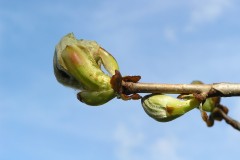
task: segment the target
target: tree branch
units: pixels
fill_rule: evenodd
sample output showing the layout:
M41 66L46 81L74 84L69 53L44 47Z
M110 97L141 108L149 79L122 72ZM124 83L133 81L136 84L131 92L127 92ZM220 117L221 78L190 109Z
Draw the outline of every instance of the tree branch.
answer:
M123 80L122 85L126 93L130 94L133 93L160 93L177 94L181 94L202 93L207 93L208 97L220 96L221 97L240 96L240 84L238 83L224 83L204 84L164 84L148 83L144 83L124 82Z

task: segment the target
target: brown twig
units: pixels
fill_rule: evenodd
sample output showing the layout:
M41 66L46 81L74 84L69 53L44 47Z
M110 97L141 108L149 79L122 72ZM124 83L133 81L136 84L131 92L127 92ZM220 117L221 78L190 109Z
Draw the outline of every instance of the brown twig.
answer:
M126 93L130 94L133 93L158 93L177 94L181 94L202 93L207 93L209 97L213 97L217 96L224 97L236 96L240 96L240 83L224 83L204 84L164 84L148 83L144 83L124 82L123 80L122 85Z
M116 70L114 75L112 76L111 81L112 88L118 93L121 94L129 95L139 93L157 93L178 94L200 94L204 95L205 93L206 97L204 98L220 96L221 97L240 96L240 83L222 83L204 84L200 83L188 84L176 84L154 83L141 83L137 82L142 78L139 76L128 76L122 77L121 73L117 70Z
M220 113L222 117L226 122L227 123L237 130L240 131L240 123L227 115L224 111L220 109L218 112Z

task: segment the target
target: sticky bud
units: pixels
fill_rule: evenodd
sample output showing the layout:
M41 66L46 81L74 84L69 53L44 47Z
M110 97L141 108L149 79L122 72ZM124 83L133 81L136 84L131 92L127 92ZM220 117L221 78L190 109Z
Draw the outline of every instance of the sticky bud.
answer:
M112 88L110 82L111 77L115 72L115 70L119 70L118 64L112 55L102 48L94 41L81 40L77 40L72 33L70 33L61 39L61 40L56 47L53 61L54 67L54 71L57 81L66 86L81 90L78 94L78 99L83 102L89 105L94 105L94 106L103 104L107 102L116 96L116 94ZM108 73L104 73L101 68L102 64Z
M167 122L175 119L183 115L189 111L199 106L200 102L196 99L194 97L190 99L186 100L181 100L167 95L161 94L150 94L152 95L148 95L142 98L141 102L144 110L149 116L156 120L160 122Z

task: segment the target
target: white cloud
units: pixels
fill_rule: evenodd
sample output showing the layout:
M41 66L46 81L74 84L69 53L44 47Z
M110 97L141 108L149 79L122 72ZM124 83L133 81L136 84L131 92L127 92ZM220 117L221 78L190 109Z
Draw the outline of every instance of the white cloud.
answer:
M173 42L177 40L176 33L174 29L170 27L169 27L165 28L165 29L163 33L167 41Z
M169 136L167 137L162 137L156 140L156 142L152 144L151 148L151 152L150 152L153 157L151 157L155 160L160 159L160 158L164 160L166 159L169 160L177 160L181 159L177 152L178 146L179 146L179 142L173 136Z
M135 22L140 21L148 17L149 16L156 14L164 10L168 7L174 3L170 3L162 1L157 0L153 1L144 1L124 1L120 1L116 3L117 2L109 1L107 0L99 6L98 10L95 11L95 21L97 21L98 26L105 28L113 27L117 27L121 28L126 26L130 24L134 24ZM141 8L141 10L138 9Z
M195 29L196 26L202 25L206 23L212 22L219 18L227 9L232 6L232 0L203 0L201 1L195 0L190 6L191 11L190 16L190 21L186 28L187 31L191 31Z
M119 125L115 131L114 133L114 137L117 143L116 152L117 159L122 160L142 160L146 159L151 160L165 159L170 160L177 160L181 159L178 153L177 154L179 145L180 144L176 137L172 135L168 135L161 137L156 137L156 140L153 141L154 137L148 137L141 132L138 132L132 129L130 129L124 125Z
M143 145L143 138L144 138L142 133L134 133L128 129L123 125L119 125L121 126L118 126L115 132L115 133L114 137L118 145L116 152L117 158L120 160L139 160L140 157L134 153L134 151Z

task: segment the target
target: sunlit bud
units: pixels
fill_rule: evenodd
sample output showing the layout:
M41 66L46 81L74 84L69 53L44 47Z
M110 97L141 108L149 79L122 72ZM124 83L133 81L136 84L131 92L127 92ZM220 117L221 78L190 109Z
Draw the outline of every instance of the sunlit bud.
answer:
M89 105L100 105L105 103L115 97L115 93L112 88L110 82L111 77L115 72L115 70L119 70L118 64L112 55L99 46L95 41L77 40L72 33L70 33L61 39L59 43L56 47L54 58L54 69L55 75L58 81L62 84L73 88L82 90L82 92L78 93L78 99L83 102ZM102 64L108 73L104 73L101 69Z
M197 107L200 103L197 99L193 98L186 100L181 100L167 95L159 94L150 94L152 95L148 95L142 98L141 103L142 101L142 105L146 113L151 117L160 122L167 122L175 119L183 115L187 112Z

